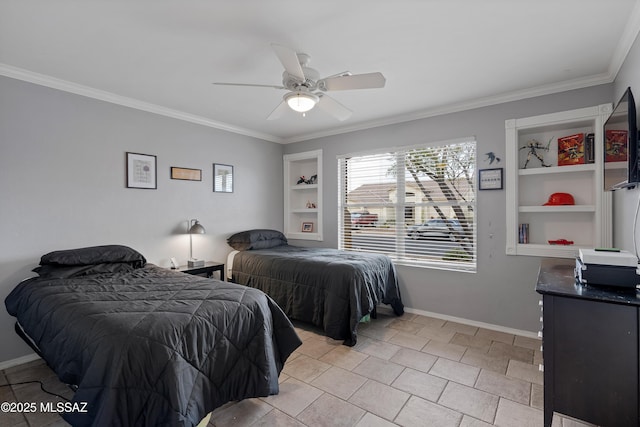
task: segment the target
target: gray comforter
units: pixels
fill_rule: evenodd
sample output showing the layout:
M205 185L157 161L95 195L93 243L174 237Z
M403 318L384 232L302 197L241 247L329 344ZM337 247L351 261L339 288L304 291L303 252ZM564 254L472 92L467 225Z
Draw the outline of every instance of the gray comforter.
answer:
M357 341L357 327L360 320L366 315L372 312L379 303L390 304L397 315L402 315L404 311L394 267L390 259L384 255L350 252L327 248L310 248L282 245L270 249L246 250L235 254L232 269L233 281L240 284L257 288L270 295L290 318L312 323L323 328L326 335L335 339L343 339L346 345L353 346Z
M209 412L229 401L278 393L278 376L287 358L301 343L290 322L271 298L257 290L225 282L174 272L148 264L129 272L89 274L68 278L36 278L20 283L5 300L6 307L36 344L44 358L63 382L79 386L71 402L87 402L88 413L65 413L64 418L75 426L193 426Z

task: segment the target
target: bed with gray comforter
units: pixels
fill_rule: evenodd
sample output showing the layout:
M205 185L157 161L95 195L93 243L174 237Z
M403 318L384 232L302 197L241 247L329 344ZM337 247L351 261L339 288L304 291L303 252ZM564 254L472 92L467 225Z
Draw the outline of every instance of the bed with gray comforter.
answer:
M311 323L322 328L327 336L344 341L345 345L352 346L356 344L358 323L367 315L373 313L379 303L389 304L399 317L404 311L394 265L389 257L379 254L344 251L330 248L315 248L291 246L279 231L258 229L234 234L227 242L239 252L234 254L231 279L236 283L260 289L271 297L290 318Z
M129 248L118 246L104 246L71 251L59 251L43 256L38 277L21 282L5 300L7 310L19 323L43 358L63 382L78 385L72 403L88 402L87 413L70 412L62 416L74 426L194 426L208 413L227 402L278 393L278 376L287 358L301 343L290 322L275 302L261 291L231 283L175 272L148 264L140 254Z

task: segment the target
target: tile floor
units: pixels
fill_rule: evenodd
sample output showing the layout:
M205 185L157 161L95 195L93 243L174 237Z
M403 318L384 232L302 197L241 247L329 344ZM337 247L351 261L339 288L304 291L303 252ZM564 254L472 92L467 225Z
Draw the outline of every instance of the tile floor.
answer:
M214 412L209 427L246 426L349 426L365 427L392 426L478 427L485 426L522 427L541 427L543 423L543 378L537 367L542 359L539 340L408 313L399 318L382 309L378 318L360 326L358 344L351 348L325 337L309 325L295 324L303 343L288 360L280 377L280 391L278 395L229 403ZM35 379L42 380L47 389L68 397L72 394L41 360L7 369L0 373L0 385ZM0 414L0 426L36 427L69 425L56 415L36 412L27 414ZM0 401L56 401L40 390L38 384L0 387ZM579 427L587 424L555 415L553 427Z

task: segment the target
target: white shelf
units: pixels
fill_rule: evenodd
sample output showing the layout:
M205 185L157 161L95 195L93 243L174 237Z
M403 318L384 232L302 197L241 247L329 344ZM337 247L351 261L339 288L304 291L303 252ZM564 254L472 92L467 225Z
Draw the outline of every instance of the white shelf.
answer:
M611 219L611 195L603 191L603 170L605 166L603 160L603 123L612 111L610 103L598 106L505 121L506 151L505 155L506 197L506 254L519 255L571 258L576 256L579 248L610 247L612 242ZM595 163L557 166L557 139L575 133L594 133ZM577 204L565 206L544 206L550 195L556 192L566 192L572 194ZM532 140L539 141L544 148L537 152L550 167L543 167L537 158L528 155L525 145ZM519 243L519 224L529 224L529 243ZM547 241L560 239L574 241L574 245L550 245ZM529 168L522 167L527 160Z
M591 246L581 245L561 245L539 244L517 244L517 250L513 255L519 255L542 256L560 258L574 258L578 256L579 249L592 248Z
M302 190L302 191L307 190L317 190L319 185L315 184L295 184L297 185L292 185L289 189L293 191L297 191Z
M322 200L322 172L322 149L307 152L283 155L284 169L284 235L290 239L323 241ZM302 175L308 179L316 174L316 184L296 184ZM302 232L304 224L310 224L311 232ZM306 208L311 203L315 204L316 208Z
M314 240L321 241L323 240L322 235L318 233L298 232L291 232L287 233L287 239L309 240Z
M596 205L563 205L561 206L519 206L519 212L526 213L541 213L564 212L572 213L579 212L596 212Z
M597 165L593 164L583 164L579 165L558 166L535 168L523 169L519 169L518 173L520 176L535 175L544 175L566 173L573 173L587 171L595 171Z

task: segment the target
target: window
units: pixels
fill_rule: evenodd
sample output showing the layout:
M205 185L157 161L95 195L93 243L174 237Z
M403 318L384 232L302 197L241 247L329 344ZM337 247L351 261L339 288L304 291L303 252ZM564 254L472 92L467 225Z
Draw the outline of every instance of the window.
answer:
M339 249L387 254L398 264L476 272L475 166L476 154L476 143L472 138L443 143L401 148L377 153L351 155L339 157Z

